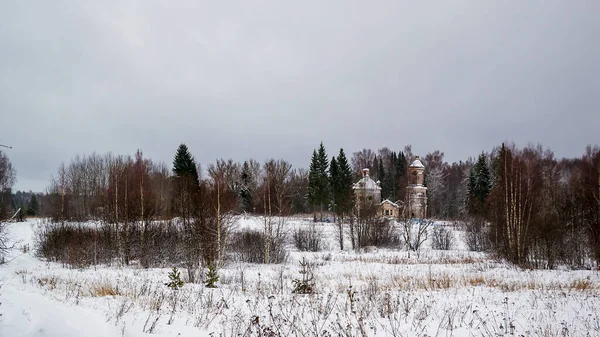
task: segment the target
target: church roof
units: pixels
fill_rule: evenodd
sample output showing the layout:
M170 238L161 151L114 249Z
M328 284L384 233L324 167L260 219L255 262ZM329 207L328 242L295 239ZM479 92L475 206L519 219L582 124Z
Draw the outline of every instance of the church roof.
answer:
M419 156L416 156L415 160L413 161L409 167L414 168L424 168L424 166L420 160Z
M378 183L368 176L361 178L358 182L353 185L353 189L377 190L382 190Z
M399 208L399 203L401 203L400 201L394 202L390 201L392 200L386 199L384 200L379 204L382 205L385 203L388 203L392 205L394 207Z
M364 170L363 168L363 176L357 183L353 184L353 189L358 190L367 190L374 191L381 190L381 187L379 186L380 182L379 181L375 182L369 175L369 169L365 168Z

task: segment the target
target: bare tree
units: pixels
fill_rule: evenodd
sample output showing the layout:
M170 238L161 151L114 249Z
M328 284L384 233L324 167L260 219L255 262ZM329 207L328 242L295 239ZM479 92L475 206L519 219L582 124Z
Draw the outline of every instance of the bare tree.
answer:
M0 150L0 220L4 219L8 210L7 203L10 197L11 189L14 184L16 180L16 172L7 156Z
M354 151L351 161L352 168L355 176L360 178L361 173L364 168L369 168L370 172L374 172L378 168L372 167L376 156L375 152L370 149L364 149L355 153Z
M289 183L290 179L291 165L287 162L283 160L278 160L270 159L264 165L262 192L262 197L264 213L263 220L265 237L265 245L264 249L265 263L270 263L280 261L281 257L272 256L271 252L281 252L280 247L272 247L272 245L282 245L284 236L284 226L291 209L291 202L293 194Z
M212 208L214 213L215 223L215 227L213 230L215 234L215 245L216 253L214 266L220 268L223 264L223 258L225 247L233 220L233 213L237 206L237 194L235 190L239 183L239 165L234 164L232 160L225 161L221 159L210 165L208 169L208 173L210 178L209 185L212 192Z
M422 219L410 219L405 217L398 219L402 227L402 236L405 246L409 252L409 258L410 256L410 251L416 252L418 258L420 255L420 249L425 241L428 239L429 229L432 225L433 221Z

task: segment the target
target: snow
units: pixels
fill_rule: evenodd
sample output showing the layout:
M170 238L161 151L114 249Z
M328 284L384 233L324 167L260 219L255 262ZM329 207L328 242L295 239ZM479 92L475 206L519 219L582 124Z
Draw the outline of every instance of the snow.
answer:
M319 223L315 226L322 234L325 249L320 252L299 252L290 244L291 255L288 263L280 265L261 265L233 262L221 269L219 289L208 289L196 284L188 284L175 293L164 286L169 269L128 267L100 266L80 270L67 268L60 264L45 262L23 247L33 247L35 227L41 225L37 220L8 224L12 238L19 241L18 246L7 258L10 262L0 266L0 336L135 336L230 336L266 335L270 328L282 335L335 335L342 330L347 335L384 336L508 336L512 334L528 336L600 336L600 276L597 270L523 270L494 259L483 253L466 251L461 239L464 233L450 223L435 223L451 229L457 243L452 251L432 250L428 240L419 255L400 249L377 249L364 254L338 248L336 225ZM297 261L304 257L311 262L318 292L315 296L291 294L292 279L299 277ZM236 230L262 229L262 218L246 216L237 219ZM308 219L295 218L287 220L288 231L309 226ZM118 291L116 296L101 296L93 293L102 285ZM346 246L350 244L346 232Z
M411 163L410 167L413 168L424 168L424 166L420 160L420 159L416 158L418 159L416 159Z

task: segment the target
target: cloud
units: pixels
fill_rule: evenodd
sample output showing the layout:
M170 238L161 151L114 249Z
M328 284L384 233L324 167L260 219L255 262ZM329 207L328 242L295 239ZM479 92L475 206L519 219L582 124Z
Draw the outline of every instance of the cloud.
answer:
M77 154L94 152L133 153L139 148L154 159L170 163L178 143L185 142L199 161L206 164L217 158L285 158L295 166L307 167L312 150L322 140L331 154L343 146L348 153L367 147L400 149L410 143L416 153L443 150L448 161L463 160L509 139L520 145L538 141L556 151L557 156L578 156L588 143L598 143L600 75L598 37L600 27L596 15L600 9L598 2L453 1L432 4L395 1L369 3L363 1L241 2L237 4L191 1L26 2L0 3L0 126L0 142L15 146L8 154L19 173L17 188L40 190L59 165Z

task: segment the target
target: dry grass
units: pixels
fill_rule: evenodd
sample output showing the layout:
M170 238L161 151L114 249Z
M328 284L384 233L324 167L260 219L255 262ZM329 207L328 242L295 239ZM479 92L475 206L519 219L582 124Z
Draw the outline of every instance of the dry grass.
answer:
M397 256L340 256L333 259L339 262L358 262L367 264L374 263L397 265L444 265L467 264L473 264L485 262L487 260L483 258L475 258L470 256L462 257L445 257L429 259L415 259Z
M58 281L58 278L55 276L44 276L36 279L40 287L46 288L50 290L52 290L56 289Z
M91 286L90 292L91 296L95 297L114 296L120 295L119 290L115 287L113 285L106 283L102 283L104 284L99 284Z
M589 290L598 289L598 285L593 284L592 282L586 279L577 279L579 280L574 280L570 283L569 287L573 290L584 291Z

